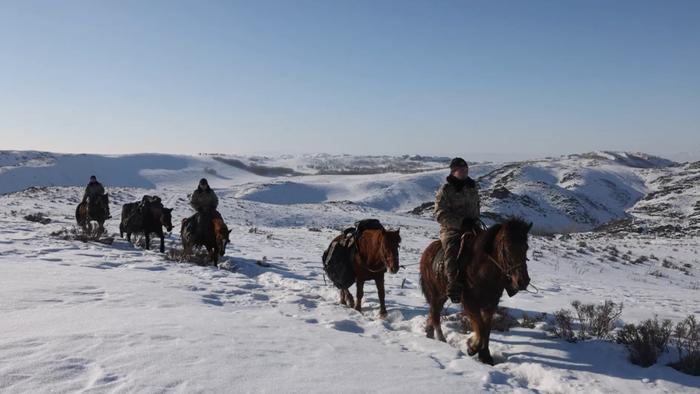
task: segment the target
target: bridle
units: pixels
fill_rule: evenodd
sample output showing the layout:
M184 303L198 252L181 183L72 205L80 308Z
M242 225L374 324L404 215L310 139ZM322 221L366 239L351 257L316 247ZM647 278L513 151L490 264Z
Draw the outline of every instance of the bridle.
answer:
M526 263L513 264L511 259L507 257L503 257L506 261L505 265L494 258L494 257L489 254L487 256L492 263L498 267L500 271L504 274L506 278L509 278L513 272L521 268ZM528 261L527 257L524 261Z

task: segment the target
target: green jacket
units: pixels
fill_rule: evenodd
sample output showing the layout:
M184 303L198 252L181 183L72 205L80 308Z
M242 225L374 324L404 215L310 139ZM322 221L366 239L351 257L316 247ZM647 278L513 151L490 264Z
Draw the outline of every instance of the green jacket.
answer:
M474 180L470 178L460 182L459 180L450 176L445 184L444 183L436 193L435 212L435 216L441 227L441 232L448 231L461 231L464 219L479 219L480 215L480 202L478 186Z

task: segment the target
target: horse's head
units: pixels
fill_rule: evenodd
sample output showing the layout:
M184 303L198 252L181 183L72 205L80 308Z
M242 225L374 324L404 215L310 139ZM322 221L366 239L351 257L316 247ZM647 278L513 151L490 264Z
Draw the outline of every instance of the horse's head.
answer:
M160 218L160 222L162 226L164 226L169 233L172 232L173 225L172 224L172 213L173 209L166 208L162 208Z
M214 219L214 227L216 239L216 243L219 251L219 256L224 256L226 247L230 242L230 233L233 231L228 229L223 220L219 219Z
M506 282L505 287L509 296L515 295L518 291L526 289L530 282L527 266L528 234L532 227L532 223L527 223L520 219L511 219L503 224L499 243L496 254L503 265L501 269L505 275Z
M395 274L399 269L399 246L401 241L400 230L383 230L382 245L382 253L384 257L384 262L388 271Z

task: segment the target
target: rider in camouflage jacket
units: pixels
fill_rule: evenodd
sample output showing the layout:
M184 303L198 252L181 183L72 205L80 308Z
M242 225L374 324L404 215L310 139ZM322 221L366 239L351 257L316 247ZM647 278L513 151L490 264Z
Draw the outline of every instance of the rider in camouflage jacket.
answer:
M475 181L468 176L468 166L465 160L458 158L454 158L450 165L451 172L445 184L441 186L436 195L435 210L435 216L440 225L440 237L445 257L445 263L448 280L448 296L455 303L460 301L462 290L462 284L459 279L460 273L459 265L457 260L462 236L465 232L478 231L478 227L480 212L480 201L478 187Z

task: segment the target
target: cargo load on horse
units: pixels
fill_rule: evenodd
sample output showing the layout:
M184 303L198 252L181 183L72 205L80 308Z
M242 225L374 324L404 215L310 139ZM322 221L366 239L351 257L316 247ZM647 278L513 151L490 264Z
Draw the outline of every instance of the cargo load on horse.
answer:
M361 236L363 231L370 229L380 230L384 230L384 226L376 219L365 219L355 223L355 226L344 230L342 236L338 237L332 241L330 245L323 253L323 267L326 274L333 284L338 288L342 290L347 289L355 283L356 277L352 262L353 256L356 250L356 242Z
M354 227L347 229L333 240L323 256L324 270L335 286L340 289L340 302L361 312L361 303L363 295L363 286L365 281L374 280L377 286L380 304L380 317L384 317L387 313L385 304L384 275L387 271L395 273L399 270L399 245L401 241L399 230L387 230L377 219L367 219L356 223ZM354 300L348 289L354 283L356 284L357 292L357 301Z

